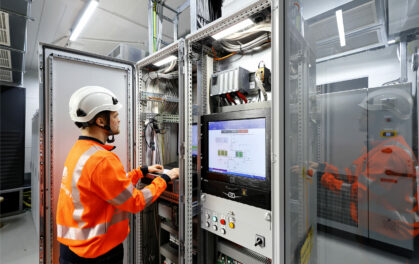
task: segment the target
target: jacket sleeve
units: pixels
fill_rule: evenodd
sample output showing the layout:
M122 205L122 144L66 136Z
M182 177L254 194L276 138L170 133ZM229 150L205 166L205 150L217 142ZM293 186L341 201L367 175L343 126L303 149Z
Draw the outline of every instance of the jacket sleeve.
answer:
M148 172L148 166L141 166L143 167L139 168L133 170L128 173L127 172L127 176L130 180L131 179L132 184L135 186L141 178L145 177L145 176Z
M325 162L326 163L321 163L318 168L318 170L321 176L321 184L326 188L332 191L337 194L341 191L343 186L347 185L344 181L339 179L339 169L334 166Z
M142 210L157 199L165 190L167 186L167 179L160 177L153 180L150 185L147 186L141 190L135 188L133 183L139 179L142 175L141 171L133 171L129 173L126 173L120 161L115 157L110 156L103 158L96 167L94 173L92 173L91 185L92 191L104 200L121 210L136 213Z

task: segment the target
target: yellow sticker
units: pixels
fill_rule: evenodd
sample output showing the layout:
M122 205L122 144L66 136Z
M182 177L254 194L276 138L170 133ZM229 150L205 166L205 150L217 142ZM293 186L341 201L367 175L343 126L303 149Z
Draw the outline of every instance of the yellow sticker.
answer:
M396 137L397 135L397 131L381 131L381 137Z

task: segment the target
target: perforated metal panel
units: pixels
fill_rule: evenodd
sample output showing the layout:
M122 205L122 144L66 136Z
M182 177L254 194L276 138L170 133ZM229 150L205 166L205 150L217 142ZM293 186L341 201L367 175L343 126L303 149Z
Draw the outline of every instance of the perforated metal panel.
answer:
M11 54L9 50L1 49L0 50L0 67L10 68L12 67L11 58Z
M375 45L381 45L382 39L381 30L377 29L363 34L350 35L346 37L346 46L342 47L337 39L326 44L317 46L316 52L317 58L322 58L336 54L355 50L367 47L371 47Z
M13 78L12 71L8 70L0 69L0 81L8 82L12 82L13 80Z
M376 13L374 1L370 1L370 2L360 5L343 12L343 18L346 34L351 33L352 31L371 26L378 23L377 13ZM324 18L309 25L310 31L314 32L313 37L315 41L320 41L329 39L337 36L338 34L337 23L335 14L331 12L330 16Z
M10 38L9 19L9 14L4 12L0 11L0 44L3 45L10 46Z

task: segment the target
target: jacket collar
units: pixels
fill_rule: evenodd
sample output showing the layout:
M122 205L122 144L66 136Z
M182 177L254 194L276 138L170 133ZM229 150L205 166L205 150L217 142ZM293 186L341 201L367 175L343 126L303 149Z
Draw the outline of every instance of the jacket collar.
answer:
M79 136L78 140L89 140L94 142L98 144L105 149L109 151L115 150L116 146L108 145L106 145L101 141L96 138L87 136Z

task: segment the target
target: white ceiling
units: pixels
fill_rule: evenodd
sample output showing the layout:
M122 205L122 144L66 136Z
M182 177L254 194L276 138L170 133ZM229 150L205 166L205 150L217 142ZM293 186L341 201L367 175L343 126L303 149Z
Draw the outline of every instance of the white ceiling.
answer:
M127 43L148 51L148 21L147 6L148 0L99 0L99 6L78 39L69 45L70 48L106 55L120 43ZM70 29L88 0L33 0L31 14L35 21L28 21L26 65L26 70L35 69L38 63L37 54L39 42L50 43L64 47L68 41ZM419 26L419 0L388 0L389 6L389 30L391 34ZM351 0L302 0L303 14L305 20L351 1ZM189 7L180 17L179 35L185 35L189 30ZM167 22L163 23L163 41L172 42L173 36L173 26ZM176 8L186 0L166 0L167 5ZM174 14L165 8L164 15L173 19Z
M80 50L106 55L116 47L120 43L125 43L136 46L144 50L148 50L148 0L100 0L99 5L92 17L77 40L75 42L69 43L68 47ZM36 21L28 21L26 64L26 70L36 69L38 61L38 42L55 44L61 46L67 46L70 31L79 14L86 4L87 0L33 0L31 7L31 15ZM189 29L189 8L184 11L180 17L179 35L184 35ZM173 41L173 26L168 22L164 21L163 26L163 40L169 43ZM175 9L182 4L185 0L167 0L166 4ZM173 19L174 13L164 8L164 15Z

